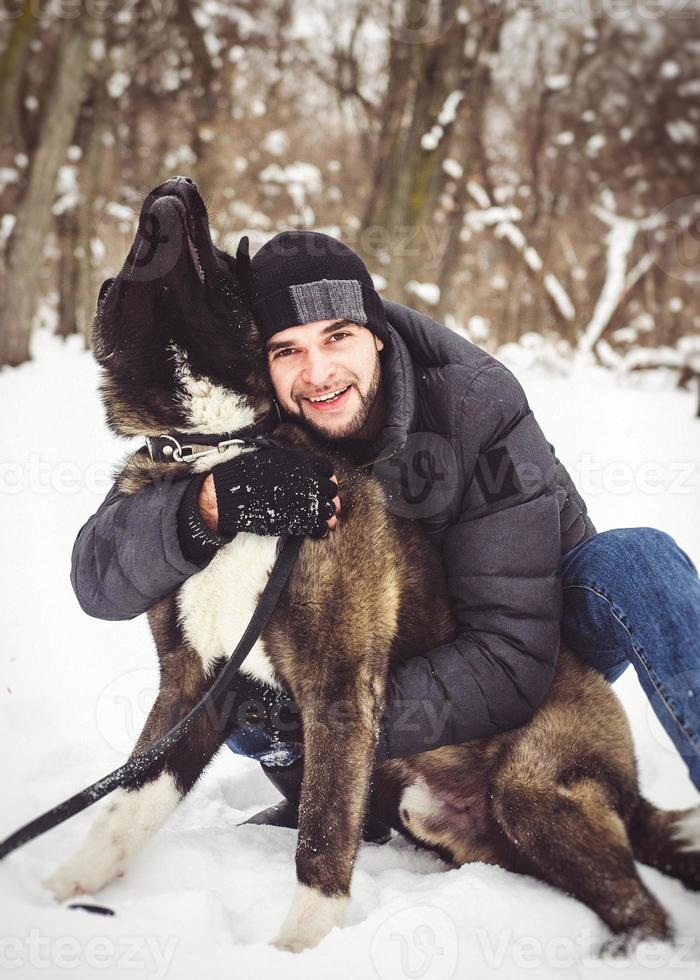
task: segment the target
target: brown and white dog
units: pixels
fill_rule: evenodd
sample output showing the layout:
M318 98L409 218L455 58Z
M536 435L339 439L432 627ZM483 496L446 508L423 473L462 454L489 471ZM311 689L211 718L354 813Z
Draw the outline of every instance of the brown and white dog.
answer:
M635 859L656 866L696 890L700 888L700 820L697 812L662 812L640 797L632 741L623 709L605 680L562 649L548 701L526 726L499 735L372 766L391 659L447 642L455 635L439 557L414 523L390 513L380 484L288 422L275 428L276 441L327 453L338 479L343 505L335 530L322 541L305 538L294 569L269 624L241 667L241 672L290 691L302 711L304 767L296 858L298 888L275 945L297 951L317 944L344 917L362 825L369 807L383 821L454 865L481 860L542 878L590 905L613 932L612 950L625 951L639 939L671 937L667 914L636 873ZM103 373L102 393L110 426L120 435L156 437L169 432L221 434L239 431L268 415L272 404L263 351L234 259L212 244L206 210L192 180L177 177L152 191L143 205L137 238L119 277L102 286L94 327L94 351ZM281 539L240 533L204 568L148 612L160 662L162 685L134 752L144 749L169 730L202 697L237 644L270 573ZM224 709L204 717L148 771L137 770L97 819L81 849L45 882L59 900L99 890L123 872L129 859L161 825L195 783L236 723ZM128 459L117 480L124 493L132 493L155 480L183 478L250 449L235 446L192 463L156 462L142 452Z

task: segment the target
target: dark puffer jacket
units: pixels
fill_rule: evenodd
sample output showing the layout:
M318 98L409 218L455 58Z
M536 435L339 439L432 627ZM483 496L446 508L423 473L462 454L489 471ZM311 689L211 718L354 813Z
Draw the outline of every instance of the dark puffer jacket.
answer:
M401 513L419 520L426 533L441 549L458 630L455 642L428 651L416 650L413 658L393 666L379 755L400 756L495 733L523 724L544 700L550 685L558 651L561 614L560 556L595 533L583 501L534 418L521 387L510 371L492 356L433 320L399 304L384 302L391 335L382 355L387 424L373 450L374 474L401 487L394 503ZM178 542L177 515L188 481L148 488L126 498L112 489L95 515L81 529L73 550L71 581L83 611L98 618L117 620L138 616L202 567L186 560Z

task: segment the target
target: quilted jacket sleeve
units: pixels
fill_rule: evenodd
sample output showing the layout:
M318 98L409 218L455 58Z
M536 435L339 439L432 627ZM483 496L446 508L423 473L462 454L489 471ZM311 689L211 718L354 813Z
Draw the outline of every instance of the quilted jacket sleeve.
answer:
M190 480L157 483L129 495L121 494L114 485L95 514L89 519L79 532L72 551L71 582L81 608L90 616L107 620L127 620L143 613L159 599L178 588L188 577L201 569L202 565L192 563L183 555L178 536L178 511Z
M459 402L453 430L465 489L457 523L450 527L442 548L450 598L459 630L455 641L412 657L392 669L377 758L403 756L492 734L524 724L544 700L552 680L560 638L561 588L558 570L561 551L558 495L553 485L556 464L551 449L530 410L519 382L498 361L481 370Z

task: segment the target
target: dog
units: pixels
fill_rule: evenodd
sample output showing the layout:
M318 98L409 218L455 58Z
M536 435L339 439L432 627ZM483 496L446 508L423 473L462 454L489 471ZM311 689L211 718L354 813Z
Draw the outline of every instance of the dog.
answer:
M324 454L333 464L344 503L335 530L323 540L304 539L293 570L267 627L241 666L241 673L290 692L301 712L305 756L296 855L297 889L275 945L295 952L314 946L344 918L363 822L368 812L453 866L480 860L545 880L589 905L612 931L605 950L624 954L641 939L672 937L668 915L637 874L635 859L653 865L696 891L700 886L700 818L696 811L661 811L640 796L631 733L622 707L604 679L562 648L548 699L527 725L501 734L373 765L390 664L395 659L451 641L455 633L440 557L415 523L391 513L381 484L291 422L280 422L271 435L280 444ZM102 372L101 391L109 424L120 435L154 438L171 433L236 433L270 415L273 400L261 340L250 314L240 261L212 244L206 208L192 180L174 177L151 192L143 203L136 240L118 277L102 285L93 327L93 350ZM207 566L147 612L161 665L161 687L133 753L147 748L195 705L221 670L249 620L278 553L281 539L239 533ZM224 711L202 719L146 773L137 769L98 817L81 849L45 882L58 900L97 891L124 872L127 862L165 820L198 779L237 722ZM155 480L184 478L249 449L235 445L189 462L157 462L141 450L129 457L117 477L121 491L132 494Z

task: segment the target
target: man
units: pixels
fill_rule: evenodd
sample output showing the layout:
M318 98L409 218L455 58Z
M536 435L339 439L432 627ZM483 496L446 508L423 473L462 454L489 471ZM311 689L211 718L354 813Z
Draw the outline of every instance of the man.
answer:
M454 642L416 655L392 669L377 758L401 756L502 731L525 723L543 702L551 682L561 635L581 657L614 681L632 661L650 701L700 789L700 729L696 704L700 669L700 584L695 566L669 535L651 528L618 529L597 534L575 487L540 430L518 381L497 359L426 317L378 297L363 261L343 243L313 232L284 232L267 243L252 260L252 310L266 344L269 369L280 411L347 453L386 484L389 506L418 521L442 552L458 633ZM208 475L122 497L113 491L79 533L73 553L72 582L81 605L88 614L108 619L132 619L204 566L222 545L242 529L265 534L329 534L342 516L343 491L313 459L273 449L220 464ZM258 758L286 801L252 819L294 827L302 767L293 719L274 692L250 684L240 694L263 704L261 725L243 724L228 743L234 750ZM251 493L240 496L241 474Z

